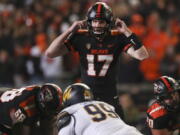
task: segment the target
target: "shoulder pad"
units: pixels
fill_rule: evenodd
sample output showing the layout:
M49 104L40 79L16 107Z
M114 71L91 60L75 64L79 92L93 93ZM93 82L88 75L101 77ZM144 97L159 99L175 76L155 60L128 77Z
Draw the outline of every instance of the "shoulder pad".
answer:
M25 87L26 90L30 91L36 89L40 89L42 87L38 85L33 85Z
M57 125L58 131L60 130L69 124L71 120L71 115L70 114L66 112L63 112L59 114L58 117Z
M167 111L164 106L161 105L157 102L155 102L155 103L151 105L147 111L148 114L154 119L155 119L159 117L163 116L167 114Z
M113 29L115 30L111 30L110 33L112 36L119 35L123 34L118 31L119 30Z
M86 29L79 29L79 31L78 29L76 33L81 34L88 34L88 30Z

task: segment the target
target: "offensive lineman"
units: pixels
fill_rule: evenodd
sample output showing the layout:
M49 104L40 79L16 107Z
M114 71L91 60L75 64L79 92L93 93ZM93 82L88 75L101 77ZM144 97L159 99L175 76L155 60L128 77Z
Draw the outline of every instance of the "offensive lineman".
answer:
M57 112L61 110L62 104L62 91L60 87L54 84L48 83L47 83L43 85L35 85L24 87L17 89L13 89L0 93L0 131L9 135L14 134L18 134L13 132L14 126L15 128L17 124L22 124L22 128L18 128L20 133L18 135L21 133L23 135L27 135L31 134L31 127L33 127L37 121L43 122L39 124L43 127L42 134L45 135L53 135L56 129L54 129L54 125L50 125L53 121L54 116L58 113Z
M150 106L147 111L147 123L150 129L151 129L152 135L172 135L175 130L179 130L179 135L180 133L180 85L178 81L171 77L167 76L161 76L161 77L157 79L154 83L154 94L156 99Z

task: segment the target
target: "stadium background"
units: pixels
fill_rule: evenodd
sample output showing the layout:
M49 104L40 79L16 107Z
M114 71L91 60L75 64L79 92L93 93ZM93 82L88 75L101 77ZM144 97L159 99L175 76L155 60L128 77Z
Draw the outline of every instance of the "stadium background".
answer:
M0 0L0 87L19 87L32 84L40 84L46 82L53 82L58 84L63 88L72 82L79 81L79 63L77 54L73 53L53 59L50 59L44 56L44 52L53 39L69 27L75 20L84 19L88 8L96 1L94 0ZM136 126L142 131L144 130L145 112L147 105L151 102L153 97L152 88L152 82L158 77L162 75L168 75L180 80L180 8L179 10L180 0L102 0L106 2L112 7L115 17L119 17L127 23L130 29L140 37L143 43L147 48L151 58L140 62L131 58L125 54L122 54L119 60L119 70L117 74L117 85L120 95L119 97L125 111L126 121L132 125Z

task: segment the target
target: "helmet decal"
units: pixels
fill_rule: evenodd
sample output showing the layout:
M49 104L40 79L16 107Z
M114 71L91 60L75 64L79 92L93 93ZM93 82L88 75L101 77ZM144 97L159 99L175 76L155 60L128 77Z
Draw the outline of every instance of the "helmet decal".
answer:
M96 2L96 4L102 5L107 9L111 11L113 11L111 9L106 3L102 2Z
M96 17L99 18L101 17L101 13L102 5L100 4L99 3L97 9L96 13Z
M166 78L167 77L162 76L164 77L160 77L164 83L168 90L168 91L172 91L173 89L170 84ZM168 79L169 79L169 78L168 77ZM172 79L171 78L171 80L172 80Z
M44 94L44 100L48 102L52 100L53 98L53 96L51 90L50 91L49 87L45 87L46 91L44 92L47 94Z
M89 87L90 86L85 85L87 84L79 83L74 83L76 84L69 85L65 90L63 94L63 106L66 107L79 103L92 100L93 98L93 96Z
M71 97L71 92L72 88L68 87L65 91L63 95L63 102L65 102L65 101L70 99Z

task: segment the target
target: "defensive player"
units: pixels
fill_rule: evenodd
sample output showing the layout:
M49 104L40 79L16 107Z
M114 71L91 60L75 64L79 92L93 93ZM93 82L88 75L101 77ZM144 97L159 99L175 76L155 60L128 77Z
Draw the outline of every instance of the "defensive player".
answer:
M107 102L115 106L117 113L122 116L120 108L117 101L113 98L117 95L116 92L116 79L118 58L121 52L125 51L131 56L137 59L142 60L148 57L148 54L146 49L141 43L138 38L126 25L123 21L118 18L116 20L113 18L113 14L111 8L105 3L101 2L97 2L88 10L87 15L87 20L78 21L74 22L65 32L60 35L51 43L49 47L46 51L46 55L52 58L66 53L74 50L78 52L80 56L81 72L81 79L83 83L85 83L92 88L95 99ZM112 28L115 24L115 30L112 30ZM88 29L80 29L84 27Z
M158 80L154 82L154 92L156 100L150 106L147 111L147 121L149 128L150 128L153 135L172 135L174 130L179 129L180 131L180 84L174 79L170 77L166 76L163 76L158 79Z
M115 113L114 108L114 107L106 103L101 101L97 101L93 100L93 95L91 92L90 88L86 85L82 83L76 83L67 87L63 94L63 106L65 109L61 110L63 111L59 114L58 127L59 131L58 135L143 135L135 128L124 123L119 116Z
M24 87L17 89L12 89L4 92L0 94L0 131L5 132L3 133L8 133L8 135L13 134L12 130L17 124L21 123L26 128L22 129L22 135L25 135L30 134L29 129L31 127L38 121L43 121L44 122L39 124L45 127L44 131L43 135L53 135L53 127L54 125L51 126L51 122L53 118L61 108L62 100L62 91L60 87L54 84L46 83L48 84L40 85L41 86L36 85ZM48 125L48 131L47 129L46 131L47 127Z

